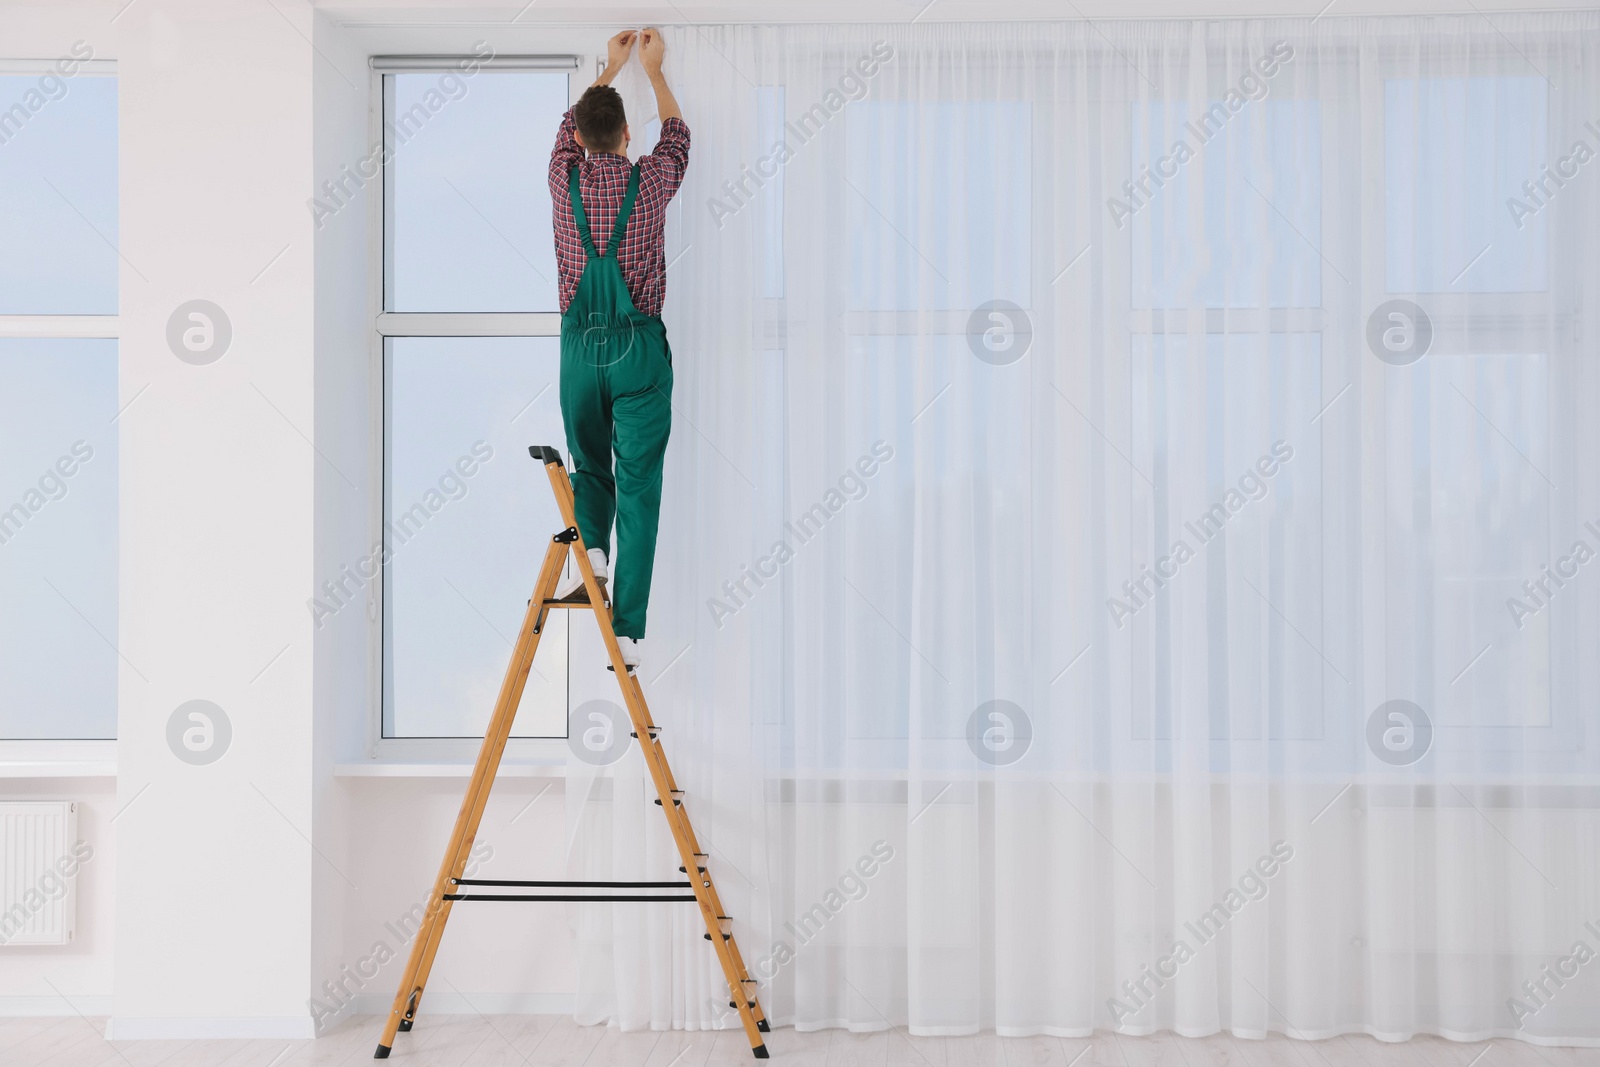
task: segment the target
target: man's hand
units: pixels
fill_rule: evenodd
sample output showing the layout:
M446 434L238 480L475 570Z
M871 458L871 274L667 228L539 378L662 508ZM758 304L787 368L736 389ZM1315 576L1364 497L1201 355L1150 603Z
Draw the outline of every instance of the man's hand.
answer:
M664 39L659 28L652 27L644 29L641 36L640 56L642 64L647 74L654 75L660 73L661 65L665 50Z
M631 52L637 33L632 30L625 30L609 39L607 46L607 65L605 70L593 84L600 85L609 85L626 63Z

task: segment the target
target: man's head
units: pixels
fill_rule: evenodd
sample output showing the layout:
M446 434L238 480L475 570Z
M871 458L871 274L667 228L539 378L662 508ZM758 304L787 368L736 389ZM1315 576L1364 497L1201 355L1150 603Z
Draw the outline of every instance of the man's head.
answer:
M573 110L578 143L590 152L623 154L630 139L621 95L609 85L594 85L583 93Z

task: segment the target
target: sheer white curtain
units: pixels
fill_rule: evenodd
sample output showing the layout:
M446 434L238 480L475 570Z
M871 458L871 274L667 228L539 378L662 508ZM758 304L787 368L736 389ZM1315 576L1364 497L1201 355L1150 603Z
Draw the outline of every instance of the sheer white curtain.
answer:
M667 311L677 382L645 682L765 1005L777 1023L941 1033L1211 1032L1600 1039L1600 964L1575 959L1577 942L1600 951L1596 731L1600 526L1594 312L1600 293L1600 19L1501 15L1412 19L694 28L669 31L669 71L694 134L690 171L669 226ZM573 912L583 942L579 1018L635 1027L735 1025L692 908L586 906ZM576 768L568 788L573 870L656 877L678 865L633 753L609 768ZM637 81L623 83L635 121L653 110Z

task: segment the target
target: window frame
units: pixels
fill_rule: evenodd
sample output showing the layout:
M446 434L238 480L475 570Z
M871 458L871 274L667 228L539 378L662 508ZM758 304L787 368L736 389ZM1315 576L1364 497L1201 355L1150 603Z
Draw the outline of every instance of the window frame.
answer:
M557 312L395 312L386 307L391 250L390 236L391 167L385 162L376 195L368 198L367 273L367 316L372 325L369 335L368 370L370 425L368 474L371 486L367 524L370 544L385 537L387 443L386 366L390 340L425 337L559 337L561 315ZM390 737L384 735L386 586L388 573L386 566L371 585L368 620L371 629L365 747L371 763L471 763L481 750L482 737L438 736ZM443 70L472 55L462 54L371 55L369 65L367 145L386 144L385 121L390 101L390 75ZM536 70L568 72L568 107L588 88L582 72L603 69L603 58L590 52L544 55L509 55L480 60L480 71ZM517 763L559 767L566 763L569 754L565 737L511 737L502 756ZM567 715L569 732L572 703L569 688Z
M50 776L115 776L118 740L114 728L112 738L43 738L29 739L0 737L0 778ZM118 290L119 313L112 314L0 314L0 338L30 340L57 339L105 339L120 343L120 278ZM58 58L0 58L0 76L43 74L53 71ZM74 77L117 77L116 60L92 58L78 61L79 68Z
M1569 409L1550 401L1563 391L1562 374L1578 360L1582 314L1579 285L1571 274L1558 269L1561 247L1574 236L1546 223L1545 288L1538 290L1397 292L1389 289L1387 250L1387 219L1384 215L1385 247L1378 288L1383 299L1415 297L1432 322L1433 339L1428 358L1471 358L1479 356L1541 356L1548 360L1549 375L1543 426L1547 456L1555 457L1558 428ZM1517 730L1528 744L1519 751L1529 762L1564 752L1582 752L1584 728L1580 709L1558 706L1557 691L1571 688L1572 662L1554 643L1544 648L1545 723L1433 723L1436 751L1454 751L1451 735L1474 737L1471 749L1489 762L1507 751L1479 740ZM1379 91L1363 95L1361 120L1384 129L1388 119L1384 90L1390 80L1415 80L1418 76L1410 58L1398 51L1381 52L1375 71ZM1429 80L1496 76L1475 71L1473 64L1527 61L1507 43L1473 55L1469 61L1439 64L1424 75ZM1570 526L1560 497L1552 491L1544 517L1546 546L1554 548ZM1386 161L1380 152L1368 160L1359 177L1376 190L1380 204L1387 198ZM1547 159L1559 153L1552 81L1540 72L1546 83ZM1463 579L1437 564L1436 580ZM1529 346L1547 324L1548 346ZM1541 478L1554 472L1536 471Z

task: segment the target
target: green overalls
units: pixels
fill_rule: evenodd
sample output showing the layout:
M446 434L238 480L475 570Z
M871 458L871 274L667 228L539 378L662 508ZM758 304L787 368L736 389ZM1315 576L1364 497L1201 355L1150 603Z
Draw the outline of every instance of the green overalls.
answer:
M615 518L619 558L612 570L613 629L619 637L643 638L651 582L661 494L664 455L671 424L672 359L662 319L637 311L616 257L639 187L639 166L635 164L604 256L596 252L580 196L578 167L569 171L570 201L587 260L576 291L561 321L560 405L572 463L571 474L578 528L586 548L599 548L611 560L610 533Z

